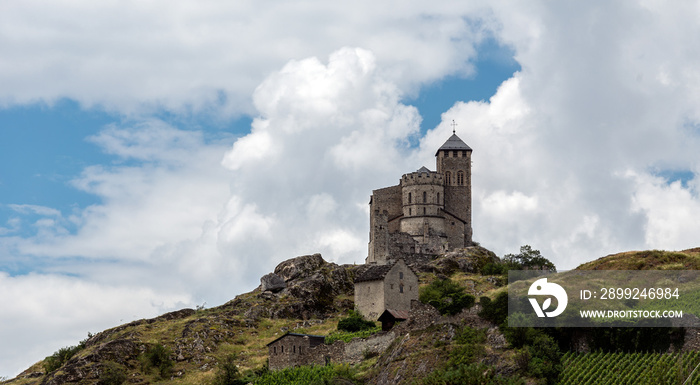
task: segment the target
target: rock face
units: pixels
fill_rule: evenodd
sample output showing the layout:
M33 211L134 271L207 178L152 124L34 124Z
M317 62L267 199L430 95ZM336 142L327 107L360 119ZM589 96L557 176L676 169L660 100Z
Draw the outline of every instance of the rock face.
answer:
M286 282L301 278L307 277L320 269L326 263L320 253L298 257L282 262L275 268L274 273L280 277Z
M478 273L486 264L499 262L499 258L491 251L480 246L473 246L447 253L439 258L433 261L427 266L422 266L421 270L449 276L458 271L469 273Z
M261 278L261 285L254 293L255 299L238 298L230 302L226 306L232 307L235 311L249 319L270 318L285 318L300 319L323 318L335 312L353 308L353 299L354 287L353 278L356 267L347 265L343 266L326 262L319 253L298 257L282 262L270 273Z
M275 293L279 292L287 287L285 280L278 275L274 273L270 273L261 277L261 291L265 292L268 291Z

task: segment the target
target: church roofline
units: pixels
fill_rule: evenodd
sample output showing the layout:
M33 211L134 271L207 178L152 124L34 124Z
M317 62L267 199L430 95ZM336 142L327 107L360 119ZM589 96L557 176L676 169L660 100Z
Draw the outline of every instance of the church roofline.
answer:
M472 151L472 149L463 141L455 134L453 134L437 151L435 155L437 156L440 151L461 150Z

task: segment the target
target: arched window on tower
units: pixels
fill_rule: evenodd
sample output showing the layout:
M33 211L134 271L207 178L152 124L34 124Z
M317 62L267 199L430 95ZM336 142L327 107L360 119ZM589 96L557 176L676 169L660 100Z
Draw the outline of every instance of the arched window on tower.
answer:
M412 194L410 191L408 194L408 203L411 204L412 202Z
M464 185L464 172L460 170L460 171L457 172L457 185L461 186Z
M445 184L447 185L451 185L451 173L450 171L446 171L445 174Z
M427 192L424 191L423 194L423 203L427 203Z

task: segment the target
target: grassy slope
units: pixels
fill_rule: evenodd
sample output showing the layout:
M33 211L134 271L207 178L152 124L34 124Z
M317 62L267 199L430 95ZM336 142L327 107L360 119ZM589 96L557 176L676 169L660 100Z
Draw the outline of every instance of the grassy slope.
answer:
M99 343L90 344L74 358L83 358L99 352L99 348L109 341L132 340L143 350L147 345L159 343L165 345L173 354L182 353L185 359L175 362L169 383L184 384L203 384L212 379L217 362L230 354L237 354L240 371L260 369L265 363L267 358L266 344L288 331L321 335L326 335L335 329L342 313L331 314L328 318L311 320L305 324L300 320L262 318L256 321L247 320L241 315L232 311L228 304L216 308L201 310L182 318L170 319L160 317L153 320L136 322L105 331L95 336L100 338ZM640 251L619 253L580 265L577 269L616 269L620 270L653 269L700 269L700 248L678 252L658 251ZM459 272L451 277L466 286L469 292L478 296L485 295L490 296L499 289L486 277ZM155 373L144 373L138 357L133 356L121 362L128 370L129 383L149 383L162 381ZM437 345L432 348L426 344L416 349L408 349L406 354L413 363L428 362L443 355L448 347ZM23 379L21 375L10 383L14 385L28 385L39 384L48 378L43 373L42 361L27 370L24 374L35 373L36 377ZM237 297L250 307L265 306L256 291ZM377 373L378 369L371 366L378 360L375 356L362 365L362 371L367 371L370 376ZM424 273L420 276L423 286L437 278L434 274ZM96 383L95 378L84 383ZM351 298L338 298L345 301Z
M630 251L609 255L590 262L585 263L575 268L578 270L700 270L700 248L696 248L677 252L673 251L652 250L648 251Z

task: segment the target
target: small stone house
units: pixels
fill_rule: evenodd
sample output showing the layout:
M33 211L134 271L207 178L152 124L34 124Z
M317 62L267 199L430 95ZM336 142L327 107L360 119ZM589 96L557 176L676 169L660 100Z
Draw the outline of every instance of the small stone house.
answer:
M392 265L370 265L355 278L355 288L354 297L356 310L369 320L376 320L385 310L390 309L401 311L411 311L411 300L418 300L418 278L414 271L405 263L403 259L400 259Z
M269 352L269 370L277 370L289 367L308 365L318 363L319 358L311 349L325 343L325 336L320 336L290 333L286 334L267 344Z

